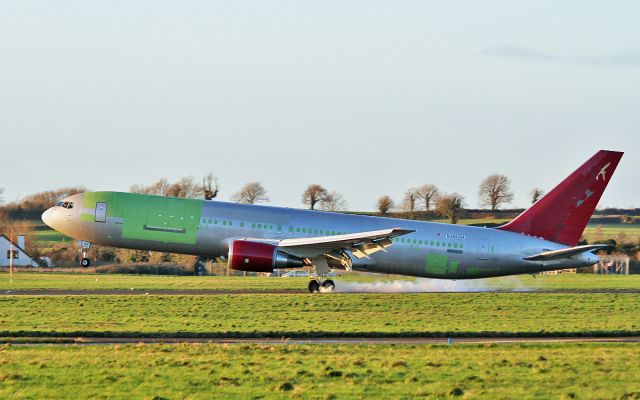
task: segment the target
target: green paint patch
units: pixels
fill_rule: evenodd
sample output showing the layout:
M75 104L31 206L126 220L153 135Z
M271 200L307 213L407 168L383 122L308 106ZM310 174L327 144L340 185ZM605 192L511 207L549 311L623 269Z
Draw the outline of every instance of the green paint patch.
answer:
M448 272L451 273L457 273L458 265L459 264L457 261L453 261L453 260L449 262L448 268Z
M469 267L471 268L467 268L467 273L469 274L476 275L480 273L480 268L474 267Z
M196 240L203 202L199 200L112 192L93 192L84 194L84 208L95 208L97 202L107 202L107 218L122 218L122 237L128 239L134 239L158 241L172 243L194 244Z
M448 257L446 255L434 254L428 254L426 260L425 271L430 274L438 275L442 275L446 274L448 261Z

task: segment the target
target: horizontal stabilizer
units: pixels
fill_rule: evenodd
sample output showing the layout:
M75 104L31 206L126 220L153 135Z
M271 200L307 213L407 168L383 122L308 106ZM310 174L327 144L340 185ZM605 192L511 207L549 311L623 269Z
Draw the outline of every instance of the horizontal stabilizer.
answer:
M523 259L531 261L546 261L559 259L563 258L567 258L587 252L591 252L605 248L610 246L605 244L597 244L593 245L585 245L565 248L557 250L543 252L532 256L524 257Z

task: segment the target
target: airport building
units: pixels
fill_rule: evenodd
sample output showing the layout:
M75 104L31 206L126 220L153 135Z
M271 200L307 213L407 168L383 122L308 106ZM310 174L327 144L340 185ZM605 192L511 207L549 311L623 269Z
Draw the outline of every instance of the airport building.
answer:
M38 263L24 250L25 240L25 236L17 236L17 243L12 243L7 236L0 234L0 267L7 267L10 265L11 257L13 258L13 266L16 267L29 267L27 266L37 267Z

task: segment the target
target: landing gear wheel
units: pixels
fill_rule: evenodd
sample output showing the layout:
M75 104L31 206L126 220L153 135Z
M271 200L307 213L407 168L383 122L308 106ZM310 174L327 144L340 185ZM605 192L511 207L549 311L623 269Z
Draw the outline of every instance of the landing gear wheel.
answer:
M323 289L330 292L334 291L335 287L335 284L333 280L329 279L327 280L325 280L322 284Z
M81 266L85 268L90 266L89 265L91 264L90 259L85 257L86 258L82 258L81 263L80 261Z
M309 292L311 293L315 293L319 292L320 288L320 286L319 282L315 280L311 280L308 285Z

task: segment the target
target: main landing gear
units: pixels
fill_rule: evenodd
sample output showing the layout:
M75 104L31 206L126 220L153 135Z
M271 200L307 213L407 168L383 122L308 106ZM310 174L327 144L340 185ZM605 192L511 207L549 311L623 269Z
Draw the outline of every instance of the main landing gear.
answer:
M79 251L82 252L82 258L80 262L80 263L83 268L89 267L91 263L90 259L87 256L88 249L90 248L91 244L90 242L83 241L79 241L80 247Z
M309 283L308 288L310 293L327 292L332 292L335 288L335 284L333 280L329 279L325 280L321 282L320 278L313 278Z

